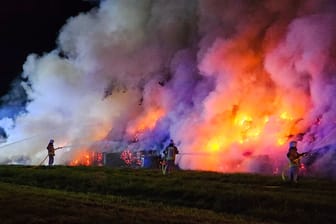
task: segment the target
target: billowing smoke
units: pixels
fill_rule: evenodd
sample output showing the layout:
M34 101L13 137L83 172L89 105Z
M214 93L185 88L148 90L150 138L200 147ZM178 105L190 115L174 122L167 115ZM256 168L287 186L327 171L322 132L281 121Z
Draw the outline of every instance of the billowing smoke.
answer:
M283 166L289 140L299 140L299 151L313 150L314 157L311 161L312 172L336 176L336 170L331 168L325 169L320 164L335 162L336 110L333 98L336 92L336 4L331 0L318 1L274 0L268 1L221 0L193 1L185 0L167 1L106 0L101 2L99 7L69 19L58 35L58 48L44 55L29 55L24 65L23 80L19 85L24 88L27 100L24 104L25 109L0 119L1 134L6 141L0 145L0 163L37 163L46 155L45 147L51 137L57 145L73 146L56 154L56 163L68 163L80 150L119 151L127 148L131 150L160 150L170 139L174 139L180 151L177 162L181 168L234 172L275 172Z

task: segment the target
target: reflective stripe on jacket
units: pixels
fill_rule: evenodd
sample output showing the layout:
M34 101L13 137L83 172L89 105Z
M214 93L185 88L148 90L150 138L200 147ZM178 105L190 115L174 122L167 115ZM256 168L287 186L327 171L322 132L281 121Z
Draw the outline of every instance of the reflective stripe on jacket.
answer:
M166 160L175 160L175 157L178 152L177 148L175 148L177 147L173 145L169 145L165 150L165 156Z

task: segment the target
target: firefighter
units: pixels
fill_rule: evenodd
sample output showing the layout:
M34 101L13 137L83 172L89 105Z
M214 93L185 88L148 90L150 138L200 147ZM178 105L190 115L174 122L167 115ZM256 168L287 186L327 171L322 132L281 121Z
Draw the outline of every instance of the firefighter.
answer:
M298 175L301 163L300 160L306 153L298 153L297 148L297 142L295 141L291 141L289 144L289 149L287 155L288 160L289 158L289 169L290 181L296 183L297 183Z
M163 175L168 174L171 172L175 165L175 160L176 154L180 153L179 152L173 141L174 140L170 140L170 142L168 146L167 146L163 152L164 156L164 165L162 168Z
M47 147L49 159L48 165L51 166L52 166L54 162L55 150L54 146L53 143L54 145L54 140L52 139L51 138Z

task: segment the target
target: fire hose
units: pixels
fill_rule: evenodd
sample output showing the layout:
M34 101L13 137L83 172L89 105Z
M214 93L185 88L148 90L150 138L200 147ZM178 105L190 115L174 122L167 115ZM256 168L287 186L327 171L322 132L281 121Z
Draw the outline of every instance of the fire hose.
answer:
M290 162L289 164L284 167L282 171L281 176L283 181L285 181L289 178L285 175L287 174L289 169L291 166ZM312 150L311 150L309 151L308 151L304 153L302 153L299 157L294 160L295 162L299 161L302 157L310 156L312 154L310 154ZM300 164L299 167L300 169Z
M73 147L78 146L87 145L85 144L77 144L75 145L69 145L55 148L55 151L61 149ZM48 157L50 155L46 155L46 157L40 162L38 166L41 166L45 161Z
M45 161L48 157L50 155L46 155L46 157L40 162L38 166L41 166ZM59 147L55 148L55 151L59 149L66 148L66 146L62 147Z

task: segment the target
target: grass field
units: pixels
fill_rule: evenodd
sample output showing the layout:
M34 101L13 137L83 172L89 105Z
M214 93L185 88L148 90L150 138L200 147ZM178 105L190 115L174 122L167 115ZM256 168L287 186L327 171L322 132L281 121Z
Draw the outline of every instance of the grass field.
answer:
M119 169L104 167L74 167L58 166L51 168L44 167L14 166L0 166L0 219L2 224L13 223L234 223L336 223L336 182L331 180L308 178L302 178L296 186L283 182L279 176L265 176L250 174L225 174L210 172L182 171L176 171L169 176L163 176L159 170L139 169Z

